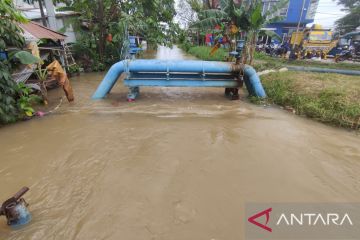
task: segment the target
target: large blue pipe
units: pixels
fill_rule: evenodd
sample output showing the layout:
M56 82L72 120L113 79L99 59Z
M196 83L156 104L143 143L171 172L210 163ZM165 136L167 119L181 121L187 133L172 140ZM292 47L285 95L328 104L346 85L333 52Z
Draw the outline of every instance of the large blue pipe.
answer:
M94 99L100 99L105 97L109 93L121 74L125 72L129 75L139 73L197 73L204 76L207 74L214 74L218 73L220 75L227 74L231 74L235 72L234 67L231 63L208 61L180 60L165 61L163 60L124 60L115 64L111 67L103 80L98 87L92 97ZM259 78L254 69L247 65L244 69L244 80L250 95L251 95L263 98L267 96L266 95ZM219 82L212 84L204 82L204 85L199 81L194 86L203 86L225 87L235 87L235 85L230 83L228 79L222 86ZM138 79L127 79L125 82L127 86L134 86L133 84L140 86L145 84L145 81L152 82L149 80L142 81ZM147 86L160 86L162 82L163 84L165 79L157 79L157 82L153 81L154 85L147 84ZM178 85L176 82L166 84L166 86L180 86L180 80ZM230 80L235 83L235 80Z
M244 69L244 80L245 84L250 96L260 97L261 98L265 98L266 96L266 94L263 87L259 77L256 72L255 69L250 66L246 65Z

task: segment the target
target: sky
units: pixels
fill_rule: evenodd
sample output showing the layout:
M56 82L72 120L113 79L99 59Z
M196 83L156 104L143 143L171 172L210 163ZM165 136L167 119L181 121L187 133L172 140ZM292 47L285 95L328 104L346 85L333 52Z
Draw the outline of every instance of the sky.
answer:
M331 0L320 0L316 15L315 14L315 19L314 23L318 23L322 25L326 28L330 28L333 27L335 21L345 15L345 13L341 11L342 6L337 5L335 1Z
M335 1L331 0L320 0L316 15L315 14L315 19L314 23L318 23L322 25L323 25L324 28L330 28L334 26L334 22L338 19L345 15L345 13L341 11L342 6L337 5ZM180 0L175 0L175 1L176 6L179 1Z

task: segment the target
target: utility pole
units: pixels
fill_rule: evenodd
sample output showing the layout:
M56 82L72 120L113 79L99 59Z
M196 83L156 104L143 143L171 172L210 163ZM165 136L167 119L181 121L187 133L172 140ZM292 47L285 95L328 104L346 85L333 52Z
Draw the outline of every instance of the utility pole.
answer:
M295 37L293 45L293 49L294 49L296 44L299 30L301 21L302 19L305 6L305 4L306 0L302 0L302 7L299 20L298 23Z

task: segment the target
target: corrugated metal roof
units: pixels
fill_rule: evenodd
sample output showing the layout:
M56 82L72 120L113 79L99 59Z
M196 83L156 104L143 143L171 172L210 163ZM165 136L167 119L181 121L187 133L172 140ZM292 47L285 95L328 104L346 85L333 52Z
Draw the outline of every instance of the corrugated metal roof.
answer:
M20 27L26 32L39 39L45 39L60 40L64 40L67 36L61 33L54 31L39 24L34 22L27 22L29 23L21 24L20 23Z

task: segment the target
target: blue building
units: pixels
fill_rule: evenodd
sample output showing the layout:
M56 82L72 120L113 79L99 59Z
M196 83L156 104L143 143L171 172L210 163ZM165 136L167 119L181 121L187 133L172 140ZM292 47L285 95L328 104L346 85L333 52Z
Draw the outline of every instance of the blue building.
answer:
M275 32L284 38L290 35L294 30L295 32L299 21L300 21L300 29L304 28L308 24L314 22L314 18L316 13L319 2L319 0L290 0L287 7L282 9L273 15L279 15L285 18L281 21L276 23L270 24L266 27L273 28ZM263 14L268 11L277 4L279 0L263 0ZM304 8L301 7L304 6Z

